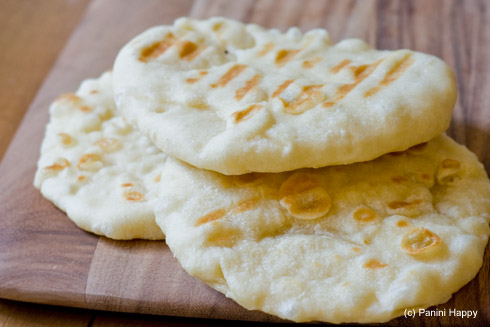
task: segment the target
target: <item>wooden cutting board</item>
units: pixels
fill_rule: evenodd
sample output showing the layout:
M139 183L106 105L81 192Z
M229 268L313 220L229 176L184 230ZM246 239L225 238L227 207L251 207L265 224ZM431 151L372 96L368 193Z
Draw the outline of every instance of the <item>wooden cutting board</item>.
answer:
M32 185L40 145L48 118L47 108L52 100L62 93L76 90L80 82L87 77L95 77L111 67L118 50L133 36L154 24L171 24L179 16L202 18L220 15L284 30L291 25L306 30L316 27L326 28L334 42L347 37L358 37L381 49L409 48L440 56L454 68L459 84L459 96L449 134L475 152L490 172L490 81L490 12L487 1L377 1L373 0L355 1L286 0L276 1L201 1L179 0L169 1L93 0L81 23L73 34L31 106L0 166L0 297L15 300L106 310L211 318L271 321L278 319L259 312L248 311L186 274L175 260L164 242L135 241L121 242L83 232L68 220L66 215L42 197ZM478 318L421 317L415 318L417 324L448 324L478 326L490 321L490 252L487 248L483 266L478 276L438 309L478 310ZM398 326L411 325L412 321L400 317L389 324Z

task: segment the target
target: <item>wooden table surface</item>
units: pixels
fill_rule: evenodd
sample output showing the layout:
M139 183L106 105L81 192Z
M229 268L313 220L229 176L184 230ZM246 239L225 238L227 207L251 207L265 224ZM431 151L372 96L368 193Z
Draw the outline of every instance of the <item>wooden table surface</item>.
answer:
M391 49L407 47L441 56L455 69L459 85L459 95L452 126L449 131L459 142L467 144L478 156L489 172L490 165L490 151L487 146L490 132L490 97L490 32L490 2L483 0L472 0L468 1L446 0L431 1L427 0L409 1L398 0L326 1L313 8L322 8L321 12L310 12L308 21L300 19L302 11L307 11L313 7L304 6L300 0L283 1L289 7L287 21L300 26L305 30L315 27L327 27L334 41L347 36L360 37L378 48ZM47 1L25 0L0 0L0 158L2 158L24 115L74 30L82 23L92 0L51 0ZM153 326L157 325L176 326L207 326L226 325L223 321L194 319L107 312L25 303L8 300L0 300L0 326ZM277 5L276 1L259 0L253 3L253 10L227 1L204 1L186 1L190 14L194 10L206 8L209 13L235 10L235 18L265 23L283 29L287 28L286 17L274 14L271 8ZM373 19L362 21L354 21L365 11ZM445 320L443 324L457 325L463 322ZM488 271L490 265L487 254L484 268ZM488 293L483 301L490 306ZM166 1L170 5L175 5L180 1ZM237 323L243 325L259 325L259 323ZM414 38L425 33L431 37ZM344 20L347 15L353 19ZM407 326L412 323L407 319Z

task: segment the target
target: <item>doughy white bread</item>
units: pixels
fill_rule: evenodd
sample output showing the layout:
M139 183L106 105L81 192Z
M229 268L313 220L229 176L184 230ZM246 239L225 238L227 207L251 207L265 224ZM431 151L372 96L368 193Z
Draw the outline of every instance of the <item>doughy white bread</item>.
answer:
M165 152L197 167L229 174L241 174L251 172L280 172L306 167L318 167L371 160L387 152L403 150L437 136L448 128L456 96L456 89L453 74L446 64L436 57L408 50L379 51L356 39L348 39L332 45L326 30L316 29L303 34L295 27L284 33L223 18L214 18L200 21L182 17L171 26L160 26L149 29L129 42L120 52L114 66L114 87L116 103L123 116Z
M155 212L157 222L166 235L166 242L185 270L248 309L257 309L293 321L360 322L384 322L403 314L404 308L424 308L447 301L451 295L474 277L480 268L489 233L490 209L490 183L483 168L474 154L444 135L423 145L412 148L403 153L387 154L373 161L343 166L335 166L318 169L306 169L276 174L252 174L240 176L228 176L198 169L174 159L168 159L162 174L163 182Z
M131 239L135 238L154 239L163 239L164 235L154 221L153 207L157 196L161 171L167 157L144 136L129 125L115 110L110 73L104 73L100 78L87 80L82 83L76 94L66 94L59 97L50 107L50 121L47 126L36 173L34 184L44 196L65 212L74 223L85 230L115 239Z

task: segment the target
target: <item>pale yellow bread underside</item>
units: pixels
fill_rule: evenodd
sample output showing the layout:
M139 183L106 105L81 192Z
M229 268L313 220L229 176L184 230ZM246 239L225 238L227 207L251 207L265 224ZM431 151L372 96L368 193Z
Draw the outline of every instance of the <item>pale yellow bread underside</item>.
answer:
M474 277L480 268L489 233L490 207L490 183L484 170L474 154L444 135L401 153L387 154L373 161L318 169L306 169L276 174L251 174L240 176L228 176L198 169L174 159L168 160L162 174L163 182L155 211L157 222L167 236L167 243L186 271L218 290L246 308L261 310L293 321L360 322L384 322L403 314L405 308L424 308L447 301L451 295Z
M163 239L164 235L154 221L153 207L156 200L161 171L167 157L144 136L129 125L116 111L112 93L111 73L104 73L100 78L84 80L77 92L60 96L50 107L50 121L46 128L34 184L44 196L65 212L72 221L85 230L116 239Z
M436 57L408 50L378 51L359 39L348 39L332 45L326 30L316 29L303 34L295 27L284 33L223 18L215 18L200 21L182 17L171 26L160 26L149 29L129 42L120 52L114 65L114 80L115 100L123 116L165 152L197 167L229 174L241 174L251 172L279 172L308 167L319 167L370 160L388 152L402 150L440 135L448 127L456 96L456 89L453 74L446 64Z

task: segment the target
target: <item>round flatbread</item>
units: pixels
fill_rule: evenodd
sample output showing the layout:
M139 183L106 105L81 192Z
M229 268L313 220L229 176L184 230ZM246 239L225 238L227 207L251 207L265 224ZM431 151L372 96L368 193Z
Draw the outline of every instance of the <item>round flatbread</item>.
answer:
M332 46L326 30L316 29L303 34L295 27L284 33L223 18L215 18L200 21L182 17L172 26L160 26L149 29L129 42L120 52L114 66L114 87L116 103L123 116L165 152L197 167L227 174L242 174L250 172L279 172L308 167L319 167L370 160L388 152L399 151L437 136L448 128L456 96L456 89L453 74L446 64L436 57L408 50L379 51L356 39L347 39Z
M115 239L131 239L135 238L154 239L163 239L164 235L154 221L153 207L157 197L161 172L167 156L158 149L144 136L129 125L115 110L110 73L105 73L98 79L90 79L83 82L77 92L60 96L50 107L50 121L46 129L34 182L35 187L39 189L44 196L65 212L72 221L85 230Z
M155 211L157 222L165 233L169 247L186 270L246 308L259 310L295 321L358 322L384 322L403 314L405 308L424 308L447 301L451 295L474 277L480 268L489 233L490 209L490 183L484 170L475 155L445 135L401 153L388 154L369 162L318 169L305 169L277 174L250 174L239 176L227 176L198 169L170 158L162 174L163 185Z

